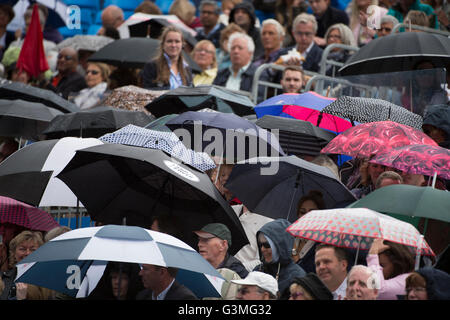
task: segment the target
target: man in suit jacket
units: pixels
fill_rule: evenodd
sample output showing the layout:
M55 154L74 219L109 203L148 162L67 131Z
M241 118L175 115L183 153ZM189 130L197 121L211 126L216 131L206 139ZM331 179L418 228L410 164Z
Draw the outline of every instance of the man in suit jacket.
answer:
M294 48L299 52L304 60L302 64L300 59L292 58L286 63L289 65L301 65L303 69L315 72L319 72L321 58L323 51L314 41L314 36L316 35L318 27L316 19L313 15L305 13L300 13L295 19L293 23L292 32L297 45L286 48L280 53L280 56L286 54Z
M145 289L136 295L136 300L199 300L192 291L187 288L176 281L175 278L178 269L147 264L143 264L141 271L139 272Z

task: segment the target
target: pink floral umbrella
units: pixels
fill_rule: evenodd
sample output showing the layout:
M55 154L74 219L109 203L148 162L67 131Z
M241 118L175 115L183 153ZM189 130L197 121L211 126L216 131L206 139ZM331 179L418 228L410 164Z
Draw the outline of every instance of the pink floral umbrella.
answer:
M435 255L431 248L423 238L417 229L412 225L408 223L366 208L337 208L339 209L319 210L313 210L306 214L286 229L293 236L346 248L368 250L375 238L380 238L408 246L414 248L420 255ZM419 246L420 250L416 250Z
M380 121L361 124L351 128L340 134L329 142L326 147L321 150L321 153L342 154L348 155L353 157L368 158L373 155L390 149L407 145L418 144L424 144L437 146L436 142L421 131L414 128L391 121Z
M450 178L450 150L442 147L429 145L410 145L388 150L377 154L370 162L376 163L395 168L409 174L420 174L428 176L433 176L435 173L444 179L449 180Z

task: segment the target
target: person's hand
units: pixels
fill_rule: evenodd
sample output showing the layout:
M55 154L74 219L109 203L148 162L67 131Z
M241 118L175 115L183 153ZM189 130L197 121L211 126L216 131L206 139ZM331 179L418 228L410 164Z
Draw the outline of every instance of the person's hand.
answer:
M326 46L326 40L323 38L322 38L315 36L314 39L314 43L315 41L316 45L324 47L322 46Z
M300 66L302 62L301 59L294 57L290 58L286 63L285 61L285 65L291 65Z
M26 299L28 285L24 283L16 283L16 296L17 300L22 300Z
M361 25L363 26L367 26L367 22L368 14L361 10L359 12L359 20Z
M374 240L370 248L369 253L370 254L375 254L377 255L390 248L389 246L384 244L384 240L382 238L378 238Z

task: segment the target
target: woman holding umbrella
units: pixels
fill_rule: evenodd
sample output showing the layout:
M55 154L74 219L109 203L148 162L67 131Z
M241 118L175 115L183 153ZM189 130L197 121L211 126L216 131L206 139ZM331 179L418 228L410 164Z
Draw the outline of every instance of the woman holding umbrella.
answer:
M167 26L163 31L160 40L160 47L159 54L155 59L144 66L142 76L143 87L147 88L163 90L175 89L182 85L187 86L192 86L192 74L191 70L183 58L182 53L184 39L181 30L173 26Z

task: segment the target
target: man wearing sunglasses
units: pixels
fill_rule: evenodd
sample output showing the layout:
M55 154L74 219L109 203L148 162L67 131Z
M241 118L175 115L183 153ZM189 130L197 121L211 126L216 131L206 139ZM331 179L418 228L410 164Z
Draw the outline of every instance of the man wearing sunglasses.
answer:
M52 81L52 85L56 88L56 92L62 96L63 98L68 99L70 92L78 92L83 89L87 87L85 79L81 74L77 72L78 60L78 54L76 50L70 47L65 47L60 50L57 59L57 68L58 74L54 77Z

